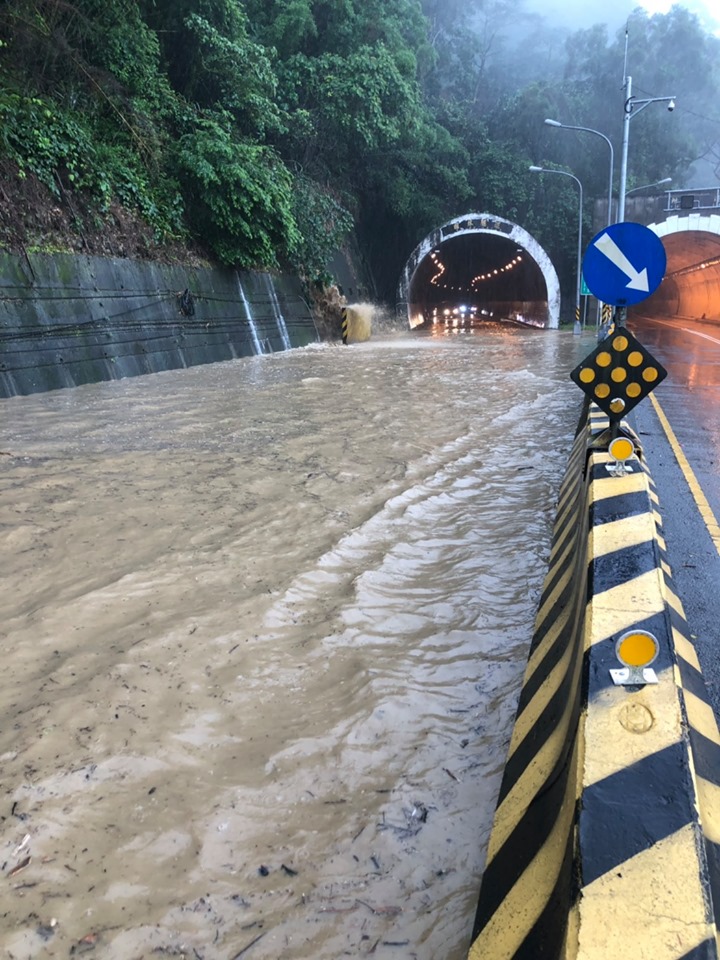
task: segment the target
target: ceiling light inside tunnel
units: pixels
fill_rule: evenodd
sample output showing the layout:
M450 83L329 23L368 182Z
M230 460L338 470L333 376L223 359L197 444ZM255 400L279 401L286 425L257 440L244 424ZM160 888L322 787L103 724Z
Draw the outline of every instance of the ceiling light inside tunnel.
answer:
M665 279L678 277L688 275L708 268L708 267L720 265L720 257L715 257L672 272L667 274Z
M512 270L520 262L521 257L517 256L498 268L483 274L479 274L472 278L470 285L471 289L478 283L488 279L492 279L502 273Z

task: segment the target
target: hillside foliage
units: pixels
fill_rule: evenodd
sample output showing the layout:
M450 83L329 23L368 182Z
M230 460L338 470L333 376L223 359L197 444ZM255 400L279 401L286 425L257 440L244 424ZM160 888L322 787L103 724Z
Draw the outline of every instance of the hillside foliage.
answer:
M329 257L353 229L363 243L384 295L390 298L405 258L425 233L445 220L473 209L507 216L529 229L570 273L578 202L566 177L541 180L526 170L532 162L570 170L583 180L587 200L606 195L608 165L600 143L544 128L545 116L603 131L620 146L625 34L611 37L602 25L568 37L538 18L523 17L521 0L59 0L5 0L0 9L0 163L5 244L40 242L8 209L22 209L23 188L33 181L58 211L66 208L77 231L100 230L111 218L137 218L154 246L194 244L221 263L242 268L290 269L307 280L326 279ZM629 186L672 176L678 187L700 156L717 163L720 42L691 14L677 6L664 16L635 11L629 24L631 70L638 96L675 94L679 106L670 123L665 112L648 110L635 125Z

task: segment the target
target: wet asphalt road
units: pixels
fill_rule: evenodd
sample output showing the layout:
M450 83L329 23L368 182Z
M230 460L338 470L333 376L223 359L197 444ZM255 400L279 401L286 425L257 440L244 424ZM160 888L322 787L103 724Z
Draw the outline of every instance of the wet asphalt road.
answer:
M720 718L720 538L714 537L699 508L651 400L646 397L627 418L640 437L659 496L664 529L673 576L683 604L716 716ZM693 472L715 520L720 520L720 325L687 320L635 317L626 324L637 338L668 369L668 377L656 390L655 395Z

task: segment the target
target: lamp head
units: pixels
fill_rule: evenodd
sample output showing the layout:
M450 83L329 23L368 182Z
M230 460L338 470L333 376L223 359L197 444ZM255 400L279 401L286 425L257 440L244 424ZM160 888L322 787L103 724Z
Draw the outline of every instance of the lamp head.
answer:
M543 168L539 166L533 165L532 165L527 169L532 172L543 172Z
M668 111L672 112L675 108L675 100L671 98L668 104Z
M554 127L562 127L563 125L562 123L552 119L546 118L544 121L545 124Z

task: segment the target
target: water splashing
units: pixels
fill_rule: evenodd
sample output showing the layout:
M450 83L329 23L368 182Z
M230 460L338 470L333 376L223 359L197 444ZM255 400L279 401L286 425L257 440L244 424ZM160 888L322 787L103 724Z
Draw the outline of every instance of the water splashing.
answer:
M289 350L292 346L284 317L282 313L276 291L270 275L264 274L273 311L273 312L282 341L284 349Z
M243 303L256 354L262 354L263 350L258 336L256 327L251 308L243 289L239 273L236 271L238 289Z

